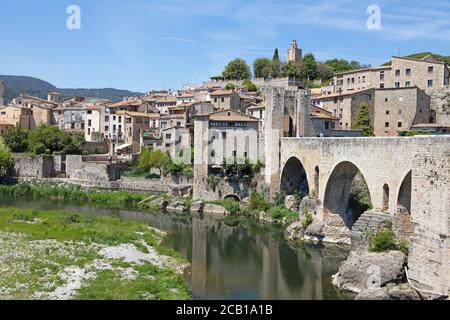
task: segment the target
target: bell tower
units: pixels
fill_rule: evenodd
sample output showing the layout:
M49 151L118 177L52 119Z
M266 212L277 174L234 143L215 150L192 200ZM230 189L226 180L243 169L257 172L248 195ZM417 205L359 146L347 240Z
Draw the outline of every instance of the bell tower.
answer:
M287 51L287 62L295 62L293 63L300 62L302 59L302 51L299 47L298 49L297 41L296 40L292 40L291 46Z

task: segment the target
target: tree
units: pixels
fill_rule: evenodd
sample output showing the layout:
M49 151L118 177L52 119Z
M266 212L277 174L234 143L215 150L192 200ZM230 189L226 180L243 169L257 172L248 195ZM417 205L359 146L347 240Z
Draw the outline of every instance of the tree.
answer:
M272 62L270 59L264 58L259 58L254 61L253 65L253 69L254 77L257 78L265 78L269 77L272 73Z
M139 160L139 163L142 170L149 171L155 168L160 169L164 166L167 157L168 157L165 153L160 150L156 149L156 150L150 148L146 148L142 150Z
M282 70L282 65L280 61L278 50L276 47L272 61L272 71L271 73L272 77L277 77L281 74Z
M13 162L11 156L10 150L9 149L4 142L0 140L0 171L2 174L6 171L12 166Z
M77 135L62 131L59 128L47 125L41 125L30 132L27 141L29 147L28 151L34 154L50 154L54 153L67 154L81 154L81 146L84 142L84 137L81 135Z
M332 79L334 74L333 69L333 68L326 64L321 62L320 62L318 63L317 64L317 77L322 80L325 81Z
M225 68L223 72L223 77L227 80L241 80L250 79L251 77L251 73L250 68L247 64L243 59L235 58L237 59L232 60Z
M225 90L235 90L236 88L236 86L234 84L230 83L229 83L225 86Z
M374 136L373 127L371 123L371 120L368 103L366 102L361 102L359 106L356 114L354 123L353 128L356 129L362 129L365 137Z
M283 65L283 66L281 69L280 75L283 77L301 77L301 63L297 63L297 64L292 61L290 61Z
M29 130L24 130L18 127L14 128L11 128L5 131L3 135L4 142L7 147L12 151L10 152L26 152L28 147L27 143L27 139L29 134Z
M316 79L317 73L317 63L313 54L312 53L308 53L303 57L302 61L302 65L303 65L301 77L304 79L308 80L308 81Z
M332 68L335 73L339 73L349 71L351 70L364 68L369 66L363 65L362 65L357 61L352 61L350 62L344 59L331 59L333 60L328 60L324 63L326 64Z
M258 86L257 86L250 80L248 79L243 81L243 86L246 87L247 91L250 92L257 92L258 90Z

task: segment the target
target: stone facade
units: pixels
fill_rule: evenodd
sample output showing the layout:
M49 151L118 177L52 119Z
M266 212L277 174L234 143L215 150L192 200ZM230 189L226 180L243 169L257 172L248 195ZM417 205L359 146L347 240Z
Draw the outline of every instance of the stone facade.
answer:
M106 181L116 181L120 176L120 171L118 166L114 163L104 162L84 161L83 156L67 155L66 158L66 176L68 179L79 180Z
M31 178L41 179L42 178L50 178L55 176L54 160L52 156L38 156L18 155L13 156L14 166L12 171L12 175L16 177Z
M298 48L297 42L296 40L292 40L291 46L287 51L287 62L292 62L296 63L301 62L302 58L302 49Z

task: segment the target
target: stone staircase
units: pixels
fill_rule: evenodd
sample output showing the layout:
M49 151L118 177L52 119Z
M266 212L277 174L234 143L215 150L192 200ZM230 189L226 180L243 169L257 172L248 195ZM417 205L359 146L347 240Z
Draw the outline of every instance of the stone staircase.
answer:
M354 247L367 246L367 242L369 234L374 234L384 229L389 228L393 226L395 220L393 216L389 214L377 211L370 211L363 213L357 221L353 226L351 232L351 242Z

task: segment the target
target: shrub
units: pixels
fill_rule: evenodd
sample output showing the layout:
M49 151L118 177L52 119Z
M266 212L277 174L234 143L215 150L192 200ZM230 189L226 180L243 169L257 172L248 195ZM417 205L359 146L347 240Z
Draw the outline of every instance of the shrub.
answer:
M314 219L313 215L311 213L308 209L304 209L303 214L303 218L304 216L302 223L302 227L304 231L311 225Z
M274 197L274 204L277 206L284 206L285 202L286 194L282 191L278 192L277 192Z
M369 238L369 251L372 252L383 252L393 250L398 250L399 248L397 244L397 241L394 232L390 229L380 230L377 234Z
M262 195L256 192L252 192L250 195L249 200L249 209L251 210L266 211L269 207L269 206Z
M3 135L4 141L6 145L13 152L26 152L28 147L27 140L29 133L29 131L17 127L15 128L11 128L6 130Z

